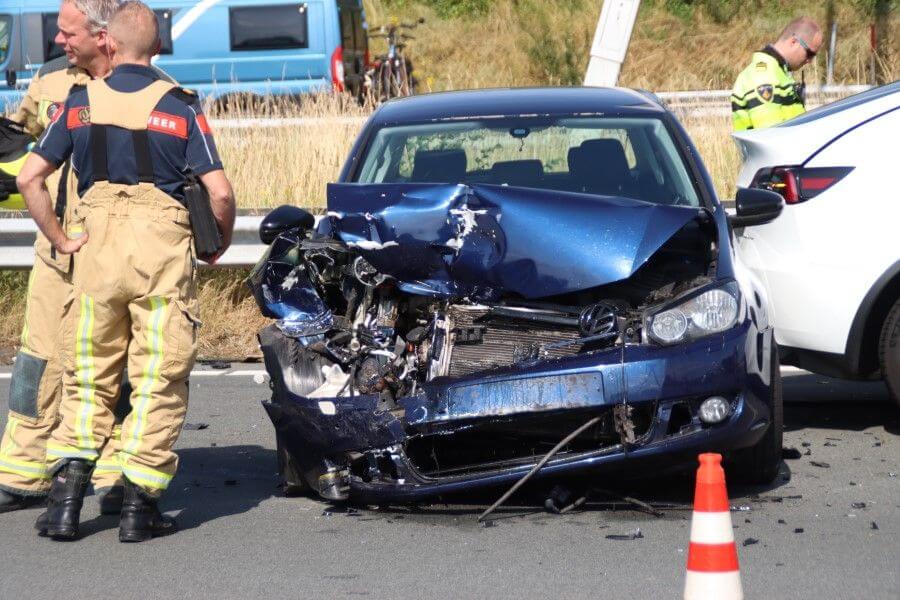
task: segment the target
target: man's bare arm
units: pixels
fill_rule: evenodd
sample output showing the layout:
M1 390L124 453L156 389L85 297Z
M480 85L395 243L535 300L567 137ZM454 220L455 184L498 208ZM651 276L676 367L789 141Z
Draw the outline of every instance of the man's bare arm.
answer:
M209 195L211 207L221 235L223 246L217 256L210 260L211 264L228 249L231 243L235 219L236 209L233 189L223 170L219 169L202 174L200 178Z
M56 170L56 166L37 154L31 153L27 158L17 178L17 184L32 217L41 231L57 251L63 254L71 254L77 252L87 240L87 233L76 239L68 238L62 228L54 212L50 195L46 185L46 178Z

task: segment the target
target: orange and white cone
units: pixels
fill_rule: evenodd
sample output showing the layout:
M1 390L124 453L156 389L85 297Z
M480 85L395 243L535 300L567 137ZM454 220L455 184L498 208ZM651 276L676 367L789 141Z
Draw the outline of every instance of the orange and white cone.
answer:
M721 463L722 455L713 453L706 453L699 456L700 467L697 472L694 506L684 596L684 600L742 600L743 596L724 473Z

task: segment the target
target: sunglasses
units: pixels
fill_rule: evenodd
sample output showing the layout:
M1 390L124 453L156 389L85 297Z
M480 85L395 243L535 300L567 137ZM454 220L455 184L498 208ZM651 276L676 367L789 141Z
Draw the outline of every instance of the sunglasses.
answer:
M817 52L812 50L805 41L796 35L792 35L793 39L797 41L805 51L806 53L807 62L812 60L817 56Z

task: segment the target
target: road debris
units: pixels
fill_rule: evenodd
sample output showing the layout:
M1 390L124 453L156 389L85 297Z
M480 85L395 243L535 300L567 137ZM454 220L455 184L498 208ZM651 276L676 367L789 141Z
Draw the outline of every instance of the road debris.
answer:
M873 530L879 530L879 528L876 522L874 521L872 521L870 525L870 529Z
M852 504L851 502L851 507L855 509L862 509L866 508L867 504L864 502L853 502Z
M614 540L619 541L631 541L644 538L640 528L637 528L625 534L615 534L605 535L606 539Z
M795 528L794 531L795 534L799 534L804 533L804 528Z
M195 431L204 430L209 428L209 424L200 422L202 423L184 423L183 430L191 431Z
M752 538L748 537L743 541L742 546L746 547L752 545L758 544L759 540L755 538Z
M831 467L830 463L825 462L815 461L810 461L810 464L813 466L826 469Z

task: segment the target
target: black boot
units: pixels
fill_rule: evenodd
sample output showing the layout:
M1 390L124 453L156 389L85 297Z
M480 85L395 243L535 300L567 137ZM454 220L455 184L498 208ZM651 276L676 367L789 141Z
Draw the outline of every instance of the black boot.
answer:
M164 516L159 512L156 500L149 497L135 485L126 479L124 487L124 501L122 506L120 523L119 538L121 542L140 542L177 532L177 523L172 519Z
M46 501L46 496L38 496L22 495L16 494L0 489L0 513L4 513L40 505Z
M115 486L98 492L101 515L109 515L120 514L122 508L124 497L124 488L120 485Z
M46 522L46 535L56 540L72 540L78 536L80 513L83 503L83 499L89 483L93 469L93 464L83 460L71 460L61 469L54 476L49 497Z

